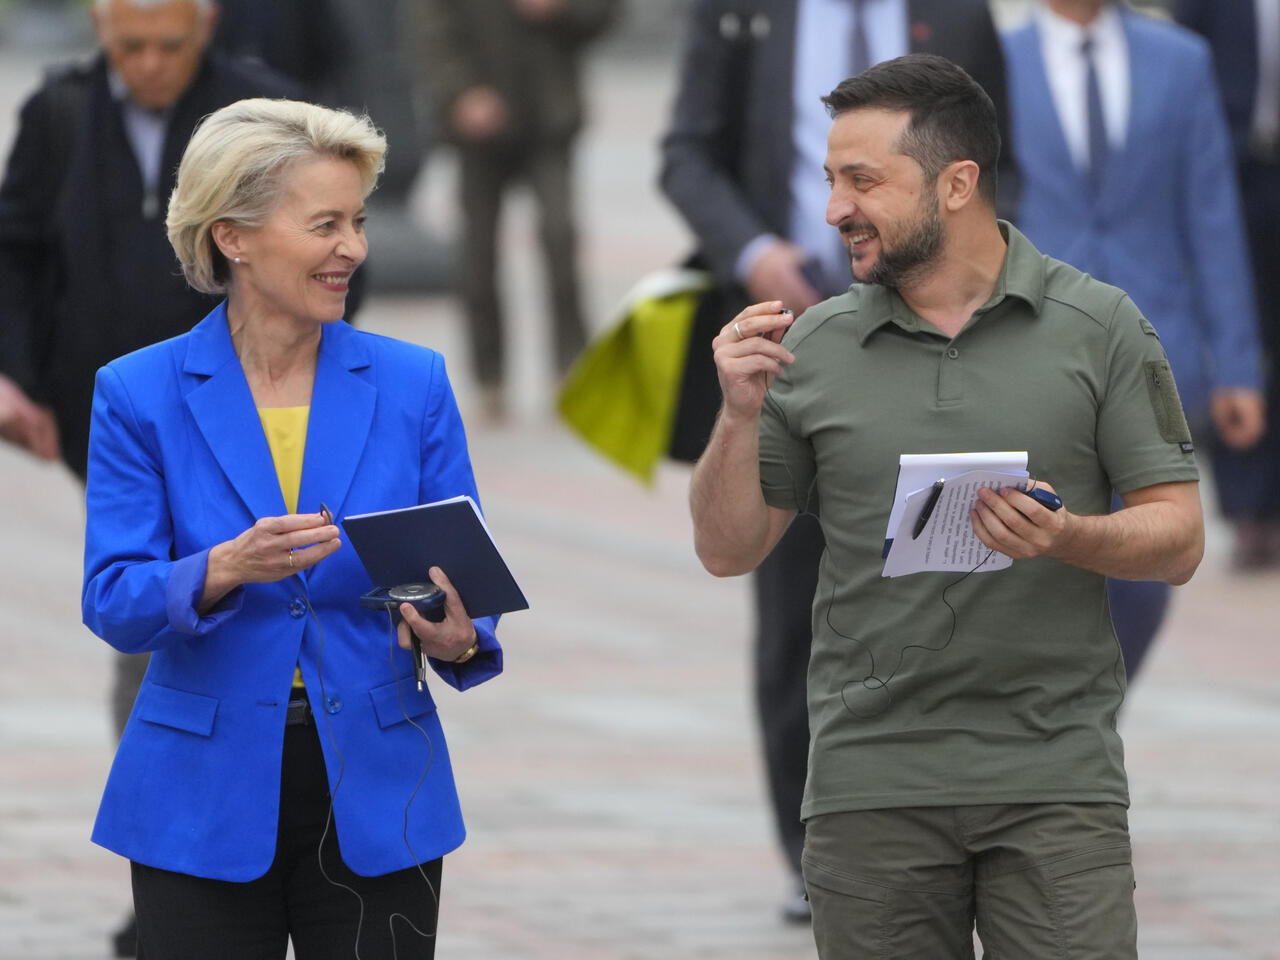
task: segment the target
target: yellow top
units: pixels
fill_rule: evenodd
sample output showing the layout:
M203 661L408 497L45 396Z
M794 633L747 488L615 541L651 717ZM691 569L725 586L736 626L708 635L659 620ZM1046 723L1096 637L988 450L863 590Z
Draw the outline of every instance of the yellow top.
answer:
M299 493L309 412L309 406L271 408L259 407L258 412L270 450L285 504L289 513L296 513ZM304 683L299 669L296 665L292 686L296 689L304 688Z
M259 408L258 411L268 443L287 510L291 513L297 512L297 501L299 492L309 412L309 405L295 407Z

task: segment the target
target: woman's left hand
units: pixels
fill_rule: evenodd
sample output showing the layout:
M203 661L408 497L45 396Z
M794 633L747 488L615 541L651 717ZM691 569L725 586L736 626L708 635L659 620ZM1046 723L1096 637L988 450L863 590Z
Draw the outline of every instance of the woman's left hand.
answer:
M429 579L445 592L445 619L435 623L421 616L410 603L402 603L399 608L403 619L397 626L398 643L403 649L412 650L410 630L419 638L423 652L432 657L444 661L454 661L469 651L478 640L473 622L468 615L456 590L439 566L430 568Z

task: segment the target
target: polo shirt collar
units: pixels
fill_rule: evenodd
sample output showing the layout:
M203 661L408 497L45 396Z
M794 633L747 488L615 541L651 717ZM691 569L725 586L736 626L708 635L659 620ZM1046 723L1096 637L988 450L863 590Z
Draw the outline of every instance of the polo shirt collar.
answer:
M991 296L978 312L987 312L1007 298L1014 297L1024 301L1030 309L1032 316L1038 316L1044 299L1045 277L1044 258L1025 236L1007 221L999 220L998 226L1008 245L1007 252ZM908 307L896 290L876 284L855 284L853 289L858 295L858 309L854 327L860 343L865 344L873 332L891 322L907 332L914 333L923 329L934 330Z
M1019 230L1007 221L1001 220L997 224L1008 245L1006 257L991 297L982 309L987 311L1007 297L1015 297L1024 301L1030 308L1033 314L1038 316L1043 304L1045 288L1045 261L1043 256Z

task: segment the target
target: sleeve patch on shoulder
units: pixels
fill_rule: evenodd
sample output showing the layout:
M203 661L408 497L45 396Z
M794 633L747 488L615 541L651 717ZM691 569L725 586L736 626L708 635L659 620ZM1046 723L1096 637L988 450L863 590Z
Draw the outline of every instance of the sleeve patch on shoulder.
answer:
M1192 439L1168 359L1146 361L1144 365L1146 382L1158 429L1162 438L1168 443L1178 444L1188 451L1191 447Z

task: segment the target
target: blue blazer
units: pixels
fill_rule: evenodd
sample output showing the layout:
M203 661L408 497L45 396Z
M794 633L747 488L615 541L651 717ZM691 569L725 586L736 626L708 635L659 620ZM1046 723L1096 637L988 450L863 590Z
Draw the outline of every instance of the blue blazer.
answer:
M1230 141L1205 42L1186 29L1120 7L1131 67L1131 111L1125 146L1109 163L1102 193L1095 201L1070 155L1047 80L1036 21L1004 36L1014 148L1023 186L1017 225L1039 249L1127 292L1159 332L1189 416L1204 417L1212 388L1261 386L1256 309Z
M245 881L264 875L275 856L285 715L295 664L300 666L315 715L333 797L336 831L343 861L359 875L379 875L438 857L462 843L464 830L447 750L432 695L416 690L410 656L394 642L385 613L360 608L358 597L372 586L349 543L311 569L277 582L239 586L203 617L196 612L211 546L235 537L259 518L286 513L277 476L245 376L233 349L223 304L188 333L122 357L99 370L93 403L88 479L83 617L90 629L122 652L152 651L151 662L111 770L93 833L95 842L143 864L213 879ZM323 499L337 517L476 493L461 419L439 353L336 324L325 324L318 354L298 508L315 512ZM435 671L449 685L462 690L500 673L502 661L492 618L476 621L481 651L464 665L434 662ZM408 807L408 846L401 835Z

